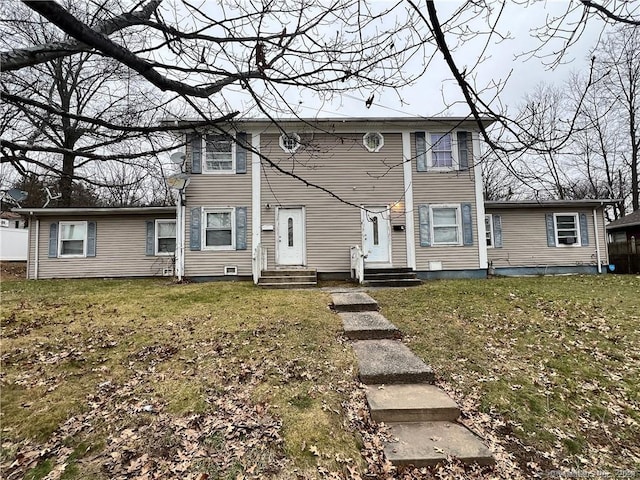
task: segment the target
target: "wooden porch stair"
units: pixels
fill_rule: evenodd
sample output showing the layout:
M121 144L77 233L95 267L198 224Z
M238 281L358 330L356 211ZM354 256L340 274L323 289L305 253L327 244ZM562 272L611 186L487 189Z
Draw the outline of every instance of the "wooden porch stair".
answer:
M258 280L258 286L265 288L277 288L281 289L294 288L309 288L317 286L317 271L314 269L279 269L275 270L263 270Z
M363 285L375 287L394 287L413 286L421 284L423 282L416 277L416 273L410 268L369 268L365 267L364 272L364 278Z

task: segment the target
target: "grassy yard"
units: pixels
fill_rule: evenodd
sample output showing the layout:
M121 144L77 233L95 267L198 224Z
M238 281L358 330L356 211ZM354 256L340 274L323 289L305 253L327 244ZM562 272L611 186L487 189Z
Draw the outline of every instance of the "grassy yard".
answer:
M324 291L265 291L246 283L172 284L164 280L108 281L15 281L2 281L1 379L2 478L110 478L350 478L382 478L389 468L379 459L380 437L365 415L351 348L340 338L340 319L326 307L331 299ZM640 477L640 278L604 276L430 282L413 289L372 291L384 314L404 332L411 348L433 366L442 385L463 404L465 422L482 433L497 451L498 467L488 475L467 471L467 478L529 478L562 468L583 471L634 469ZM389 472L397 478L432 478L427 472ZM462 478L456 465L449 467L450 478Z
M411 348L433 367L443 382L471 413L470 423L494 435L516 459L528 477L545 471L567 468L579 472L633 470L635 479L640 477L640 276L582 276L578 277L513 278L482 281L446 281L432 282L399 295L391 290L373 292L384 314L403 331Z

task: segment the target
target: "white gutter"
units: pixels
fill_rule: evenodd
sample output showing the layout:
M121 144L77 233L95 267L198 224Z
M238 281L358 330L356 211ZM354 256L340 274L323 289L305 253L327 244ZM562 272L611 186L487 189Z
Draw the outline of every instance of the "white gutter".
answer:
M593 208L593 213L594 228L595 236L596 251L597 265L597 269L598 273L602 273L601 260L600 246L599 241L599 237L597 223L597 208Z
M411 146L410 137L410 131L402 131L403 165L404 197L405 211L405 237L406 245L407 267L417 270L415 244L414 206L413 199L412 176Z
M35 243L34 274L34 279L38 279L39 255L39 239L40 227L40 223L39 219L36 219L35 239ZM28 278L28 273L27 276Z

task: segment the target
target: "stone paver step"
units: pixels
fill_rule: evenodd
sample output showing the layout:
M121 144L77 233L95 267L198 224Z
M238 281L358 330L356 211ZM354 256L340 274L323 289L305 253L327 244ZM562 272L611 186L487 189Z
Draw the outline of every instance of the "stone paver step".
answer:
M400 333L396 326L387 320L383 315L376 311L368 311L364 312L340 312L339 315L343 322L343 327L346 337L353 340L390 339L400 337Z
M434 375L433 370L419 358L406 346L399 341L391 340L362 340L354 342L353 347L357 355L361 381L366 384L434 383Z
M366 395L370 410L372 419L378 422L414 422L437 421L454 421L460 416L460 411L456 403L441 389L433 385L423 384L404 384L392 385L369 385L366 389Z
M341 292L339 293L333 293L332 296L334 309L339 312L350 312L373 311L378 311L378 303L372 298L364 292Z
M451 422L414 422L412 423L389 423L390 432L398 441L385 444L384 451L387 459L397 466L413 465L417 467L431 466L443 461L449 456L457 458L466 464L492 465L495 461L491 453L478 437L462 425Z

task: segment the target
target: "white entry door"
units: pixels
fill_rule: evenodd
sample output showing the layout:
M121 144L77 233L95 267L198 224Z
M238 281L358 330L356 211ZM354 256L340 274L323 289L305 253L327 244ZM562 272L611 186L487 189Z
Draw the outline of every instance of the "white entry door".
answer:
M363 241L363 251L366 256L365 263L370 263L391 264L391 243L389 209L385 206L377 206L373 207L369 206L362 209Z
M276 235L276 262L278 265L301 266L305 264L305 251L306 253L305 240L304 209L301 206L294 208L278 208L277 214Z

